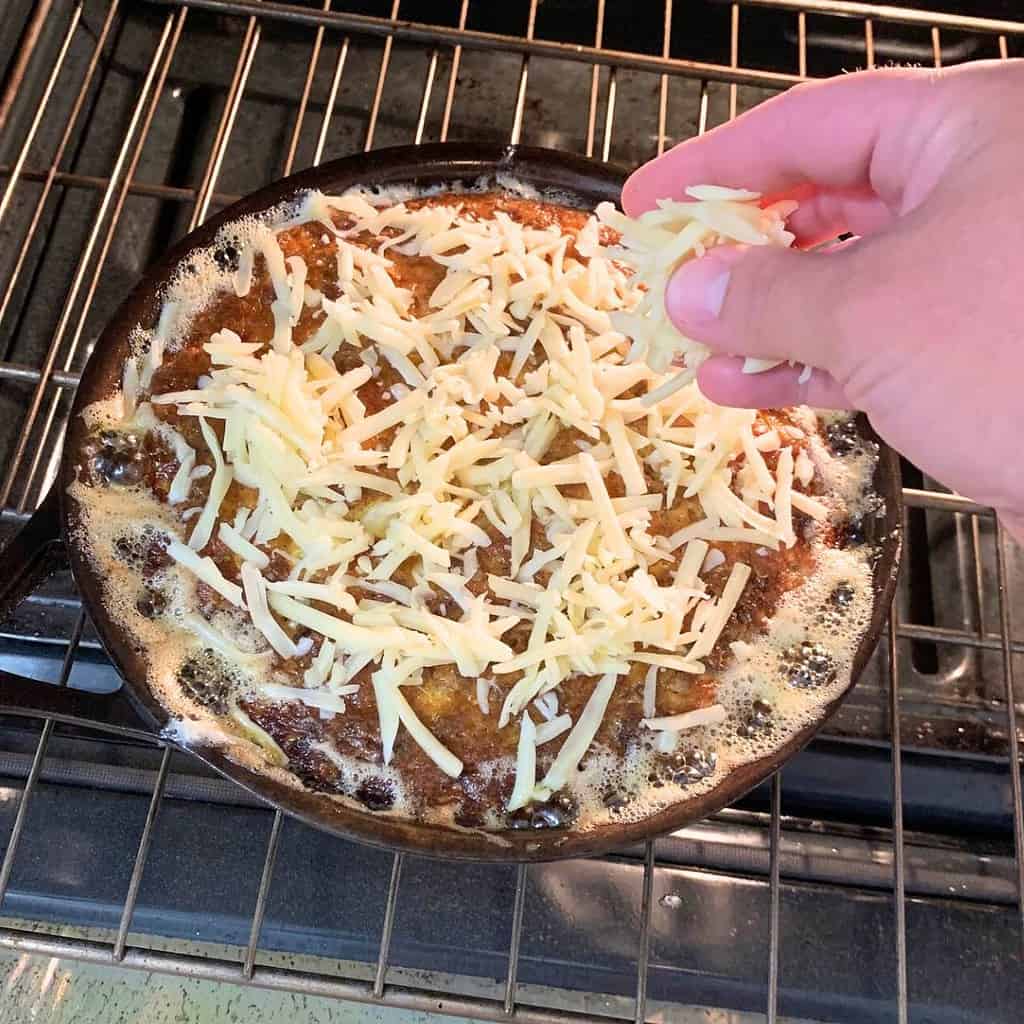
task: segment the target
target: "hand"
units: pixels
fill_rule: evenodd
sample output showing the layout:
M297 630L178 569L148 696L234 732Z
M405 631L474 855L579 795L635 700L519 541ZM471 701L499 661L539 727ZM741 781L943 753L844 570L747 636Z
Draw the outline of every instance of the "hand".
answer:
M720 248L678 269L665 296L669 315L682 332L721 353L792 359L816 368L808 382L798 384L799 368L780 367L759 375L743 375L741 359L716 354L700 368L699 386L718 403L762 408L795 404L864 410L880 435L930 475L975 500L995 507L1018 537L1024 537L1024 281L1021 270L1024 235L1024 61L978 63L946 71L882 69L797 87L700 138L690 140L634 172L623 190L623 207L634 217L664 197L683 199L686 186L707 183L755 189L772 198L795 197L802 205L790 220L799 249ZM823 249L801 251L847 232L861 237Z

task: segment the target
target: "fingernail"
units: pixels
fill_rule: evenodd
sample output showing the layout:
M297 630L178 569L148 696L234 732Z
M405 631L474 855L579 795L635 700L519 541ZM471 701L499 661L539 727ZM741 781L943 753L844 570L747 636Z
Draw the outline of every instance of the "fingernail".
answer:
M666 293L666 307L671 320L681 329L709 324L718 319L724 304L730 281L732 265L741 254L737 249L724 249L720 251L714 251L703 257L686 262L674 275L670 281Z

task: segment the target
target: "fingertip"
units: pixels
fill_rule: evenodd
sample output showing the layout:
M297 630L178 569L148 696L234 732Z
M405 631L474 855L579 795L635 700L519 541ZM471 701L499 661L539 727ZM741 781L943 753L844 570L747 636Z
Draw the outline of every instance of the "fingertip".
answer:
M756 408L748 402L747 375L742 374L743 359L730 356L713 355L700 365L697 375L697 384L702 394L711 401L719 405L746 408Z
M703 258L688 260L676 269L668 283L665 294L665 307L669 318L681 333L713 344L718 340L717 322L721 313L730 281L732 268L741 260L748 250L747 246L733 245L713 247Z
M664 199L680 200L685 198L685 189L690 185L703 183L707 175L702 173L699 156L709 135L683 141L671 149L636 169L627 180L622 189L622 208L630 216L635 217L646 211L656 208L659 200Z
M629 216L634 218L656 206L657 198L646 185L649 178L648 169L651 165L647 164L640 167L629 176L623 186L621 197L621 208Z
M813 369L809 379L801 382L802 368L785 365L759 374L747 374L743 372L743 358L716 355L707 359L698 370L697 383L703 395L717 405L756 409L779 408L798 405L805 405L821 409L851 409L855 407L832 376L824 371Z

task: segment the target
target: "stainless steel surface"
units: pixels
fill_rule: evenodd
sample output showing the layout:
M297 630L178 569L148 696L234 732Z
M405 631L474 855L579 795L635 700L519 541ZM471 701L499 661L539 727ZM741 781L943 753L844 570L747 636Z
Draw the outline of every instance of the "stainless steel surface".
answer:
M58 5L23 2L23 22L8 49L0 24L0 178L0 531L13 529L45 494L63 434L69 395L100 326L145 264L177 236L238 196L288 171L370 146L473 137L553 146L636 164L746 109L776 89L843 68L910 59L944 66L968 56L1006 57L1020 50L1024 21L978 14L819 0L777 0L637 6L634 37L618 0L519 0L499 7L459 0L431 9L421 2L210 0L123 5L107 0ZM619 904L632 974L632 1008L620 1001L599 1005L565 978L557 1006L541 1005L524 981L540 894L553 899L543 869L519 867L506 889L507 957L490 994L465 995L453 981L438 991L392 963L406 914L418 898L415 861L382 854L378 942L365 971L341 974L266 962L267 925L280 887L287 831L281 814L261 818L250 915L238 957L197 957L145 945L132 926L162 858L169 802L253 810L260 806L221 780L193 775L162 748L96 761L67 753L68 731L50 722L0 751L0 777L16 781L17 806L0 870L0 913L4 911L41 789L138 795L145 808L109 942L43 935L13 924L0 927L0 947L488 1020L672 1020L673 1008L651 999L651 972L665 965L665 915L694 912L670 887L680 877L706 882L719 900L754 886L765 898L749 927L761 931L762 1012L773 1022L786 1012L787 980L804 942L800 892L836 893L856 904L885 896L887 924L872 940L888 947L890 1017L909 1021L925 987L908 933L928 900L995 917L1011 913L1024 943L1024 835L1014 674L1022 666L1024 635L1012 629L1024 586L1024 556L1003 534L991 511L912 475L906 488L909 554L887 646L828 729L837 752L878 750L892 794L890 818L866 824L836 805L791 814L799 786L776 777L763 807L728 812L638 849L578 866L592 882L586 897ZM92 689L116 688L68 578L60 575L38 590L0 630L0 667ZM997 774L1009 808L1005 830L981 839L905 818L903 802L924 755L950 755ZM587 929L586 901L566 906L566 921ZM622 864L630 867L628 892L611 880ZM678 983L676 1004L689 1002L687 983ZM450 894L470 911L472 891Z

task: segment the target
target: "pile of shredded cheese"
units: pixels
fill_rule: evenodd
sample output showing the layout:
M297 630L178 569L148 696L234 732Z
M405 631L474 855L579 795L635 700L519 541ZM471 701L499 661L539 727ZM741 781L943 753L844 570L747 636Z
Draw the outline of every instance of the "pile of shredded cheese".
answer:
M675 360L682 362L684 369L678 376L679 383L692 381L700 364L711 354L706 346L682 335L669 319L665 308L665 294L670 278L682 263L703 256L709 248L722 244L791 246L795 236L785 228L785 220L797 207L797 202L786 200L761 206L761 193L706 185L686 188L691 203L660 199L657 207L632 219L605 202L596 209L600 220L621 233L621 245L611 254L637 271L635 280L646 292L634 309L614 314L613 325L633 340L628 361L642 360L661 373ZM775 367L786 360L747 357L744 362L743 372L756 373ZM810 367L803 369L801 383L810 375Z
M744 589L751 568L738 560L718 598L710 596L703 576L722 561L717 541L774 549L795 544L793 510L824 520L828 508L802 491L815 475L811 459L776 428L755 433L754 411L719 408L650 365L667 365L665 330L648 333L662 302L650 284L652 262L638 262L647 293L600 240L600 221L593 216L575 236L558 227L527 228L501 212L482 220L462 215L457 205L408 206L359 192L338 197L311 193L292 220L263 228L241 255L233 286L240 296L252 287L255 258L261 255L274 288L274 337L268 347L222 327L203 345L213 364L193 389L139 399L163 358L174 310L169 302L148 351L125 367L126 419L167 436L180 464L168 500L185 503L193 479L210 474L209 495L168 551L185 575L207 583L266 640L263 655L243 654L209 623L201 627L201 640L248 669L254 692L266 701L300 700L325 716L343 714L357 674L369 666L386 764L402 727L444 772L456 778L464 766L421 722L403 693L431 666L453 664L497 728L518 727L517 774L509 810L546 798L569 782L599 729L617 682L636 661L648 666L644 723L669 750L679 731L721 721L720 706L675 716L657 716L657 674L662 667L700 675ZM663 268L717 238L783 242L780 209L759 210L741 194L700 189L679 234L677 203L637 225L602 209L599 220L622 230L633 260L641 239ZM340 295L332 300L306 286L306 263L283 255L277 233L312 220L336 250ZM446 270L423 315L389 273L392 251L429 258ZM509 544L512 570L476 595L469 588L489 538L486 520ZM295 626L324 639L300 687L271 682L272 651L285 660L307 654ZM152 405L173 405L182 416L197 417L214 467L196 466L196 453L173 427L154 418ZM653 513L687 499L699 500L702 517L668 537L649 533ZM357 394L386 362L402 377L385 409L369 414ZM599 680L578 719L559 713L558 686L579 673ZM241 560L241 586L229 581L203 551L214 535ZM268 579L265 544L285 538L294 561L287 580ZM233 480L254 490L259 499L223 521L220 507ZM556 435L571 427L580 433L576 453L553 462L545 458ZM321 324L306 342L295 345L291 332L304 308L314 308ZM559 740L560 748L544 777L536 778L537 746ZM359 349L363 365L341 373L332 358L343 345ZM516 680L500 709L488 707L491 679ZM460 611L455 617L428 610L433 587L442 590ZM520 622L530 625L527 647L517 654L503 638ZM670 582L661 586L650 570L665 559L676 566ZM626 495L610 497L608 475L621 477ZM566 485L583 485L587 498L564 495ZM411 584L394 579L401 566L411 567ZM502 353L512 360L507 373L496 372ZM223 421L222 443L209 424ZM764 459L777 451L775 470Z

